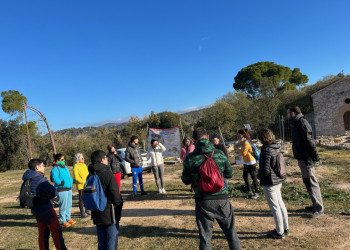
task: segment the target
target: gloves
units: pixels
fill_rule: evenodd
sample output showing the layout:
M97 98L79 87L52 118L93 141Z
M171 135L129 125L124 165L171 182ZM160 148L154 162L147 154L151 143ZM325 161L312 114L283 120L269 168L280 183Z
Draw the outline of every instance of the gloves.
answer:
M63 186L65 184L64 180L62 180L59 186Z

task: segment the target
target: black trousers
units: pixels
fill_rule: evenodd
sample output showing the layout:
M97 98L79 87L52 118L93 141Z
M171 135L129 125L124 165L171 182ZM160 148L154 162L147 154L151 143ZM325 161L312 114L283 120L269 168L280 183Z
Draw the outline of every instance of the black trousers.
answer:
M250 184L250 181L248 179L248 175L249 173L253 181L253 185L254 187L255 193L258 193L257 179L256 168L256 164L250 165L246 165L244 164L243 174L243 178L245 182L248 192L252 192Z

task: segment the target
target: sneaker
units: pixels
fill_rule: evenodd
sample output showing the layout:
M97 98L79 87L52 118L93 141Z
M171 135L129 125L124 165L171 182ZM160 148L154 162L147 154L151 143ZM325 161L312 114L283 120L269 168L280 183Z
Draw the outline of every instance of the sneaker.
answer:
M81 218L85 218L89 216L87 213L85 213L81 215Z
M71 224L68 222L66 222L61 225L66 228L71 227Z
M305 209L305 211L310 212L314 212L313 206L307 206L303 209Z
M260 194L256 193L250 198L252 199L256 199L260 196L258 195Z
M281 235L277 233L276 229L275 228L272 232L267 234L268 239L269 238L276 239L283 239L285 238L284 234Z
M91 210L85 210L85 212L87 215L91 215Z
M132 199L135 199L137 196L137 194L133 194L132 197Z
M253 196L255 194L251 191L249 191L248 193L247 191L247 196Z
M166 191L163 187L162 192L163 193L164 193L165 195Z
M144 190L141 194L142 196L147 195L147 194Z
M163 193L163 190L161 189L159 189L159 193Z
M284 235L289 235L290 234L290 230L289 229L285 229L284 231Z
M67 222L72 225L76 223L76 221L72 219Z
M324 212L315 212L309 216L311 217L309 218L318 218L322 216L324 216Z

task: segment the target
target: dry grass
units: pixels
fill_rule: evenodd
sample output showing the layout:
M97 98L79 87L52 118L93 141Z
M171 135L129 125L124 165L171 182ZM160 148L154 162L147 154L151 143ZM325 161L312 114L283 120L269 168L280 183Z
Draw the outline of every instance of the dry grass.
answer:
M152 173L144 174L145 188L150 195L132 200L128 199L132 189L131 178L122 180L122 192L126 200L120 225L119 249L197 249L199 241L197 228L194 215L194 201L188 187L182 184L180 178L183 166L177 165L168 165L166 169L166 185L167 195L158 194ZM236 226L243 249L305 249L350 249L350 217L339 215L343 208L344 203L331 196L325 199L326 209L326 215L318 219L309 219L302 209L305 203L310 204L309 199L286 202L289 213L289 219L291 235L282 240L270 240L265 237L266 232L274 228L273 217L263 197L258 201L241 198L231 198L230 200L235 210ZM28 210L20 208L15 201L21 183L20 179L24 171L11 171L4 173L0 173L1 194L0 211L0 248L11 249L37 249L37 230L34 218L30 214ZM338 192L337 185L346 185L350 182L349 166L350 164L349 151L334 150L330 151L321 150L321 157L325 163L317 168L317 175L322 183L331 182L336 185L322 185L322 191L329 192ZM72 214L79 222L68 229L64 229L64 236L66 244L69 249L97 249L97 240L95 228L90 219L80 219L76 196L77 192L73 191L74 196ZM291 159L286 159L289 163L288 172L288 185L302 186L301 177L295 161ZM227 243L217 223L214 223L214 231L212 243L212 249L228 249ZM235 177L229 181L231 186L243 183L241 167L234 165Z

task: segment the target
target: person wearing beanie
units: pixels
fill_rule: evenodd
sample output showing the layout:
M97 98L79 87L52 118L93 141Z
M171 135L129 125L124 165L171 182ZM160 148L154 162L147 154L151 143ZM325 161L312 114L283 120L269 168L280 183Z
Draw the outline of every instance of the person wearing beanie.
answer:
M139 184L141 192L141 195L146 195L148 194L144 191L143 182L142 176L143 162L140 150L138 146L138 142L139 140L137 136L133 136L130 138L130 142L129 142L125 152L125 161L129 162L131 166L132 170L133 180L133 198L136 198L137 194L137 179L139 180Z

